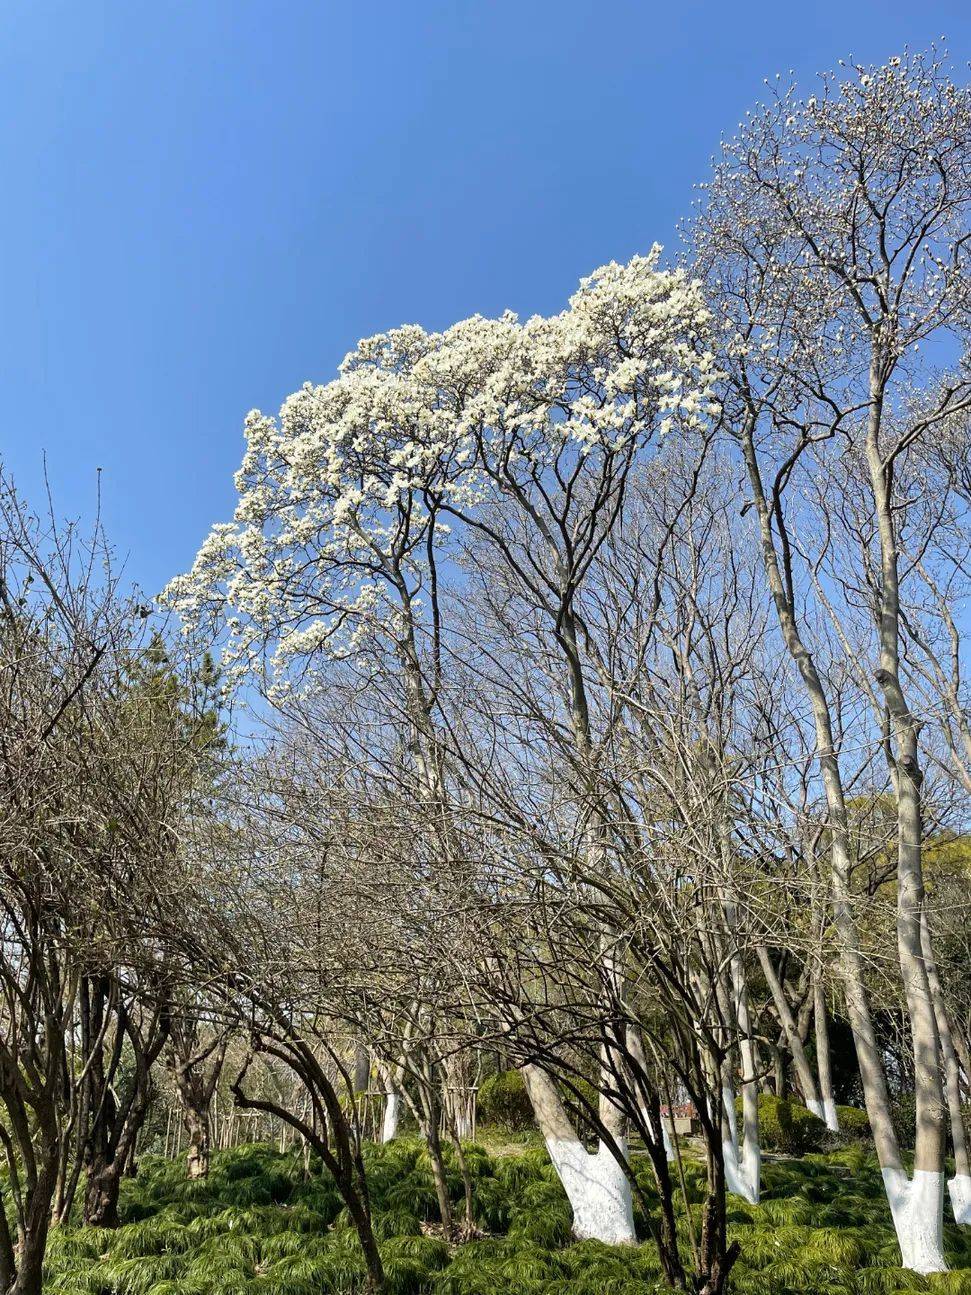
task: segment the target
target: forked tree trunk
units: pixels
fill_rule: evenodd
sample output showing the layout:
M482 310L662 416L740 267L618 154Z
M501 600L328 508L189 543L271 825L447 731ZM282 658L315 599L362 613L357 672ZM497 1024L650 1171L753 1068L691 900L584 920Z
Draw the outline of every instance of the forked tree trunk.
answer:
M521 1069L527 1091L550 1157L573 1209L573 1233L579 1239L591 1239L614 1245L636 1245L631 1188L625 1171L605 1142L601 1141L595 1154L588 1152L577 1135L553 1082L546 1073L533 1064ZM623 1151L626 1147L622 1139L617 1143Z
M671 1161L675 1159L673 1144L663 1117L659 1109L661 1103L657 1100L658 1112L656 1119L644 1100L639 1100L639 1105L641 1116L653 1141L660 1142L666 1161ZM638 1084L646 1085L648 1072L646 1055L640 1031L630 1026L627 1031L627 1048L637 1070L635 1089L639 1091ZM669 1113L671 1118L673 1128L673 1113Z
M722 1089L723 1123L724 1130L722 1144L725 1179L727 1190L752 1204L758 1204L760 1193L761 1154L758 1140L757 1101L755 1107L753 1128L752 1099L746 1100L744 1090L752 1086L743 1084L743 1109L742 1136L739 1140L738 1128L733 1087L726 1083Z
M824 1105L823 1098L809 1062L798 1026L768 952L764 945L758 944L757 953L787 1045L791 1054L801 1094L806 1107L819 1118L825 1120L829 1128L836 1128L835 1124L830 1124ZM777 1092L777 1096L782 1096L782 1092Z

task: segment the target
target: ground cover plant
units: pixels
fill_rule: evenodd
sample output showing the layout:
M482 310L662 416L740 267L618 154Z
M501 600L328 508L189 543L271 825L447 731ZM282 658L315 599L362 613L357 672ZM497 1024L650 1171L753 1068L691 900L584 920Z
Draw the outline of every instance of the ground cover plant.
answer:
M367 1275L355 1237L331 1180L300 1154L252 1144L215 1155L208 1180L187 1180L182 1163L148 1156L122 1190L120 1228L68 1227L54 1231L49 1247L43 1289L57 1295L309 1295L365 1290ZM512 1145L493 1155L474 1143L465 1152L473 1176L476 1217L482 1236L450 1247L434 1232L439 1210L430 1166L421 1142L410 1139L366 1149L375 1221L390 1295L489 1295L496 1290L516 1295L639 1295L665 1289L653 1245L626 1248L571 1240L568 1200L543 1149ZM936 1291L957 1295L971 1291L971 1239L957 1227L945 1230L952 1272L926 1277L902 1269L876 1163L865 1147L770 1161L765 1168L765 1189L758 1207L734 1199L729 1206L730 1231L743 1250L730 1278L732 1290L753 1295L827 1291L856 1295ZM702 1166L688 1159L684 1176L693 1211L703 1198ZM647 1159L634 1156L635 1169L649 1200L652 1192ZM450 1162L448 1188L457 1202L462 1196L461 1176ZM647 1239L653 1221L638 1211L638 1234ZM677 1226L689 1226L682 1208Z

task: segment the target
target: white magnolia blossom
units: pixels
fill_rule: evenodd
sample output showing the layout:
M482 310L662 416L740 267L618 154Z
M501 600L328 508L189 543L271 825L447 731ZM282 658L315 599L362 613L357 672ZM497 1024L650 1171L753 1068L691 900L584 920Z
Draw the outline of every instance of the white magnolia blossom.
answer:
M496 463L538 479L566 456L633 454L657 432L702 427L713 412L714 359L706 339L711 320L699 284L680 270L661 269L658 247L624 265L610 262L582 281L563 313L521 321L511 312L493 320L474 315L437 334L412 324L362 340L343 362L337 379L323 386L305 385L286 400L277 419L253 409L245 420L246 453L235 479L239 500L233 523L215 526L188 574L173 580L163 595L191 631L207 620L228 630L224 658L230 674L270 668L277 684L297 659L353 651L363 636L402 633L402 626L422 614L417 599L427 577L428 544L447 545L450 529L439 513L469 514L494 490Z

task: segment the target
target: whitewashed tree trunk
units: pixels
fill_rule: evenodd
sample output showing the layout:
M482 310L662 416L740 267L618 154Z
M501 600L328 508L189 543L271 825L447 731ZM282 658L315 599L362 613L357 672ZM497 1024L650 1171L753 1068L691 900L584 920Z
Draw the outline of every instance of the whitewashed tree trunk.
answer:
M922 1272L947 1270L940 1241L943 1183L941 1147L932 1106L943 1106L936 1040L929 1032L927 979L914 930L921 908L919 767L916 760L914 726L901 700L899 681L881 651L881 686L896 720L902 748L895 786L903 848L898 849L898 954L915 1044L918 1098L916 1173L910 1184L901 1164L899 1145L891 1118L886 1076L865 985L863 957L851 900L850 877L852 866L847 808L829 702L811 650L803 641L791 595L782 574L770 504L766 496L755 441L756 416L750 415L740 439L759 523L764 565L785 644L801 675L813 713L817 749L829 819L834 928L838 943L840 972L864 1090L865 1102L904 1264ZM886 530L887 511L878 504L882 533ZM936 1200L937 1224L929 1221ZM881 630L881 647L885 650L887 630ZM891 639L896 633L896 623L888 627Z
M971 1174L965 1173L956 1173L948 1182L947 1186L953 1214L956 1223L966 1226L971 1226Z
M923 954L932 998L944 1071L945 1091L954 1152L955 1174L948 1182L948 1192L955 1223L971 1227L971 1163L961 1101L961 1081L960 1068L931 941L929 924L925 912L921 919L921 934Z
M741 1064L742 1138L739 1144L733 1092L730 1084L722 1080L723 1116L723 1152L727 1189L754 1204L758 1203L760 1192L761 1158L758 1111L758 1088L756 1056L746 983L741 957L734 951L729 960L730 984L722 994L722 1001L726 1003L726 1019L734 1021ZM738 915L734 894L724 900L726 924L733 939L738 935ZM721 845L727 873L730 865L730 850L727 837L723 830Z
M929 930L924 912L924 887L922 863L922 771L920 765L919 725L908 705L900 678L900 595L892 460L888 461L882 437L882 414L886 385L883 343L875 330L870 372L870 397L865 448L879 536L881 584L879 592L879 669L875 673L889 720L889 764L897 811L897 942L906 1004L913 1038L916 1114L914 1171L902 1212L905 1227L898 1226L904 1265L922 1272L946 1271L940 1239L945 1141L945 1095L942 1079L942 1042L930 974L933 961ZM897 1212L888 1182L888 1195L896 1224ZM936 1225L931 1224L932 1203L936 1202ZM916 1262L909 1264L905 1246Z
M387 1143L393 1140L397 1135L400 1120L401 1108L401 1094L394 1090L386 1091L382 1128L382 1143Z
M743 1114L743 1134L740 1145L739 1141L733 1089L727 1083L722 1090L724 1136L722 1146L727 1190L752 1204L758 1204L760 1193L761 1155L757 1132L757 1117L754 1137L751 1126L751 1120L746 1121ZM743 1112L746 1100L743 1096Z
M632 1026L627 1029L627 1044L629 1053L634 1060L636 1069L639 1073L635 1086L635 1092L645 1082L648 1073L646 1056L640 1031ZM667 1160L671 1161L675 1159L672 1142L662 1114L660 1121L660 1133L662 1144ZM648 1107L638 1102L641 1116L653 1139L657 1140L658 1132Z
M530 1099L550 1157L573 1209L573 1233L579 1239L591 1239L614 1245L635 1245L637 1240L634 1228L632 1195L626 1172L607 1145L601 1141L595 1153L588 1153L575 1131L551 1079L539 1068L529 1065L522 1072ZM625 1153L626 1145L618 1138L619 1149Z
M634 1229L631 1189L625 1172L608 1146L602 1142L595 1153L588 1152L576 1138L563 1139L549 1138L547 1142L548 1151L570 1201L574 1216L573 1231L577 1239L591 1239L614 1245L637 1244Z
M902 1169L884 1168L882 1175L901 1252L902 1266L923 1274L946 1271L943 1249L942 1217L944 1173L917 1170L910 1179Z
M778 977L766 947L761 943L757 947L757 954L771 994L778 1018L791 1054L799 1085L806 1107L820 1119L826 1119L822 1096L805 1051L799 1029L786 997L784 988Z

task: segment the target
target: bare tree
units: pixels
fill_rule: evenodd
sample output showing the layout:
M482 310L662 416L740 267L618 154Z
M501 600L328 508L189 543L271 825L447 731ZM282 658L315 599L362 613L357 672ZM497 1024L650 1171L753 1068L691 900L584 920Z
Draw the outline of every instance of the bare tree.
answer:
M898 466L910 448L967 409L971 392L961 371L938 380L921 358L943 338L961 337L967 322L967 216L971 193L969 94L949 80L936 56L909 55L880 67L855 67L843 78L824 78L819 93L801 101L792 88L758 109L724 150L695 229L695 249L714 307L726 322L724 424L738 445L758 523L763 561L783 640L800 674L812 715L830 833L834 911L844 989L871 1121L905 1265L927 1272L945 1268L940 1231L945 1112L933 998L923 951L922 784L920 721L905 690L900 537L908 504L899 487ZM818 498L832 504L839 455L860 463L867 485L867 526L860 534L856 562L871 619L866 654L883 731L874 739L888 761L897 813L897 938L900 970L915 1047L917 1126L914 1176L907 1178L891 1120L886 1081L866 993L857 926L850 906L848 819L842 755L812 610L819 608L816 572L829 540L827 510L809 505L801 483L821 465L830 484Z

